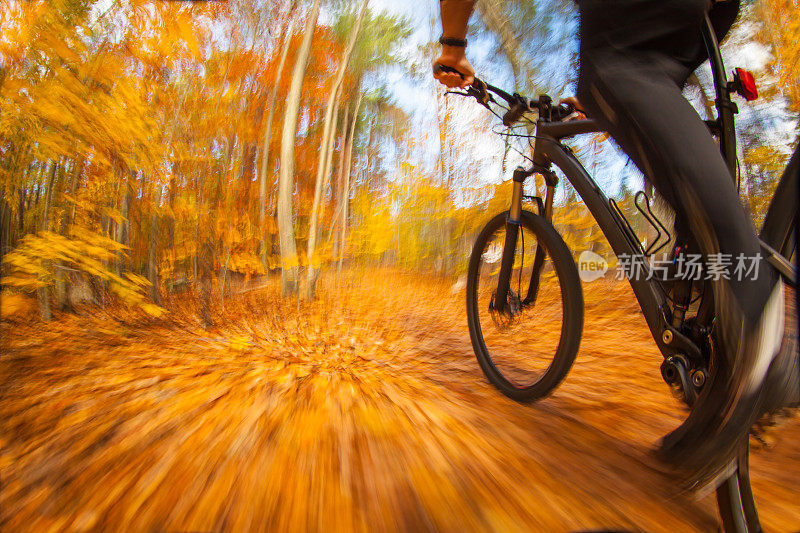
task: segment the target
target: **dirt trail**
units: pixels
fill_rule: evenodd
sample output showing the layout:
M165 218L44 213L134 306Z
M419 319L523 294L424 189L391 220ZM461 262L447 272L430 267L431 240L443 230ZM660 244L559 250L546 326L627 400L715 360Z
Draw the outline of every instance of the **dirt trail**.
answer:
M369 272L341 298L330 279L321 301L312 305L278 300L275 287L247 293L227 303L215 329L202 330L189 301L175 301L171 318L158 324L98 315L63 317L53 324L3 324L0 371L0 530L9 531L204 531L313 530L570 531L594 529L645 531L712 531L717 528L714 496L697 500L680 493L650 454L657 440L685 416L658 376L659 357L626 285L594 283L586 286L587 318L581 350L571 373L552 397L533 405L519 405L502 396L485 381L471 352L461 294L452 294L449 285L395 274ZM795 416L778 431L772 449L755 451L752 466L764 527L774 532L800 529L800 503L796 497L800 472L800 423Z

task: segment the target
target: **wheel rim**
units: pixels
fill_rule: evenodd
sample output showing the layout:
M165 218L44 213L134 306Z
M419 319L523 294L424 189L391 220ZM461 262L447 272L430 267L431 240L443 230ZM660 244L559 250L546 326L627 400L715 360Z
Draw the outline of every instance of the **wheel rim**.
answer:
M557 352L565 317L561 284L548 253L534 233L523 225L520 229L511 277L508 304L511 312L500 312L492 308L495 298L506 227L501 226L488 237L481 251L473 297L477 319L476 332L483 344L487 361L495 373L511 387L519 389L530 387L538 383L548 371ZM538 267L538 284L534 281L535 298L530 301L531 274Z

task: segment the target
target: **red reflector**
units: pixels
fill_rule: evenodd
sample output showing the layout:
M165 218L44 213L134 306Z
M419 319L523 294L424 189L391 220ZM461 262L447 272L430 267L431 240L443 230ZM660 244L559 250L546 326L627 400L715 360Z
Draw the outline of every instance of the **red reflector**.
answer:
M752 73L746 70L737 67L736 72L736 76L739 81L737 92L748 101L752 101L758 99L758 92L754 78Z

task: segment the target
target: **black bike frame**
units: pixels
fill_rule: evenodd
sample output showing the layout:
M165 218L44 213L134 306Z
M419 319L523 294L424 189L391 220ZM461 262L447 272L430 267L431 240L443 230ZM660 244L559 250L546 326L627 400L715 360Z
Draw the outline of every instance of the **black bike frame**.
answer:
M536 131L536 140L533 157L534 167L525 173L525 177L538 172L551 180L555 178L550 168L552 163L561 169L591 213L617 256L624 254L634 256L642 254L638 238L613 204L562 140L576 135L603 131L592 119L553 122L540 114ZM664 288L658 280L649 275L647 264L641 264L643 277L629 280L657 346L665 358L678 354L684 354L695 360L701 360L701 352L697 345L672 326L672 313ZM737 163L734 119L735 105L730 99L731 94L717 40L710 21L707 16L703 28L703 36L708 50L716 93L715 103L719 117L714 121L707 121L709 128L720 138L720 149L735 182ZM778 264L783 263L785 267L789 262L777 254L770 262L777 265L783 274L788 275ZM547 205L553 201L554 187L548 187ZM514 217L510 217L509 224L515 223ZM711 317L707 312L700 315ZM520 180L515 173L515 182ZM704 307L711 305L709 300ZM765 250L769 254L775 251Z
M624 254L634 257L644 253L640 242L616 205L611 202L562 140L575 135L603 131L591 119L562 122L551 122L550 98L541 97L538 101L539 110L532 168L527 170L520 168L515 173L512 203L506 225L507 229L495 305L503 312L509 290L509 276L513 265L520 214L523 183L526 178L536 173L543 174L547 187L547 196L544 205L539 198L539 214L551 220L557 177L551 169L552 163L561 169L591 213L617 256ZM647 263L640 261L643 276L629 281L657 346L666 360L673 356L680 360L684 355L702 364L703 356L696 344L673 327L673 313L661 282L651 276ZM716 99L717 119L705 121L712 133L718 137L722 155L736 185L738 168L734 119L736 108L730 97L733 87L728 83L717 39L711 22L706 15L702 31L712 70ZM716 491L724 531L761 531L759 520L749 481L748 448L745 444L741 450L736 470ZM796 287L797 281L796 269L782 254L791 243L789 234L777 239L773 234L782 231L783 223L770 215L771 211L788 212L784 203L795 201L797 183L793 181L800 170L800 149L797 149L779 184L760 235L771 242L784 242L780 250L774 250L761 241L762 249L768 262L773 265L789 284ZM537 246L537 255L527 296L521 304L533 303L538 289L538 276L542 266L544 252ZM696 319L698 325L703 327L711 325L715 312L712 298L703 298ZM690 296L691 282L675 285L676 295ZM501 94L504 98L511 104L511 95Z
M591 213L617 256L624 254L635 256L643 254L641 243L620 211L604 193L562 140L576 135L603 131L594 121L589 119L560 122L551 121L550 97L542 96L536 102L539 110L532 168L515 170L512 201L506 225L506 237L494 305L501 312L507 304L510 273L513 267L517 234L519 229L523 184L526 178L536 173L543 174L547 187L547 195L544 203L537 197L539 214L551 220L557 177L551 169L552 163L561 169ZM673 327L673 314L665 290L660 281L650 275L648 265L642 261L640 265L644 276L629 281L654 339L664 358L687 356L697 362L703 362L702 353L696 344ZM709 56L715 89L717 120L706 120L707 126L719 140L720 148L735 185L738 171L734 117L737 110L730 97L733 87L728 83L716 35L707 15L701 31ZM788 247L794 248L796 236L777 234L783 232L784 222L769 214L789 212L786 203L795 201L798 184L794 181L800 170L800 148L798 148L780 181L759 237L773 243L783 242L779 250L774 250L760 240L766 259L789 284L796 287L797 275L795 267L782 255ZM750 486L748 467L748 449L746 445L741 450L736 471L716 491L724 531L761 531L758 515ZM545 251L538 247L527 295L521 305L534 304ZM713 299L703 297L696 319L698 326L709 326L714 316ZM527 105L520 95L509 95L494 87L482 85L505 99L512 107L508 114L523 113L518 104ZM691 282L675 285L676 295L690 296ZM478 100L487 105L478 92Z
M642 254L637 239L601 189L573 154L570 148L560 141L565 138L580 134L603 131L593 120L579 120L564 122L550 122L540 119L537 125L536 141L533 158L535 173L549 173L551 163L560 168L590 211L617 256L624 254L631 256ZM680 353L699 356L700 349L671 325L671 312L664 289L658 281L639 278L629 280L657 345L665 358ZM647 274L647 265L642 264L643 273Z

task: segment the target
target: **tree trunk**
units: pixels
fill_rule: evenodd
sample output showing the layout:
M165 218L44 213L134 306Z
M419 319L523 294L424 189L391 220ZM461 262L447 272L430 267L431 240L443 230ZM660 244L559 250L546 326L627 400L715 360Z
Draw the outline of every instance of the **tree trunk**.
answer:
M339 98L337 98L333 116L331 129L329 139L325 151L326 151L325 166L323 174L323 179L320 200L321 201L329 187L332 168L333 156L335 145L335 138L339 122L338 121L340 109L340 103ZM320 205L320 209L318 218L321 218L324 212L325 205L323 201Z
M503 11L503 7L499 0L477 0L477 8L488 29L500 38L500 45L512 69L516 88L521 89L524 84L528 83L531 79L520 59L524 54L519 41L513 33L508 21L508 17Z
M43 232L49 230L49 210L51 201L52 193L58 167L58 163L53 161L50 177L46 186L45 202L43 210L41 229ZM50 305L50 294L48 285L39 289L39 298L41 318L45 321L50 321L52 318L52 313ZM45 267L49 269L52 265L46 264Z
M315 286L319 265L314 257L317 238L317 228L322 194L327 185L327 181L330 170L330 161L336 122L337 102L349 61L356 43L363 19L369 0L363 0L358 17L351 30L347 46L342 57L327 104L323 137L321 146L322 150L317 173L314 198L310 223L309 238L307 253L308 260L306 296L309 300L314 298Z
M12 231L12 214L11 207L6 198L6 189L4 186L0 191L0 265L2 265L2 261L5 254L6 250L10 248L10 243ZM0 284L0 289L3 287Z
M276 107L279 86L285 62L288 54L296 20L290 13L291 19L287 26L274 84L268 104L269 109L264 127L264 131L261 154L261 163L259 177L259 199L260 223L259 227L262 245L261 260L265 270L267 265L268 250L266 228L267 206L267 178L269 158L269 149L272 127Z
M124 218L119 242L129 247L132 245L131 238L131 233L130 214L132 198L131 182L126 180L126 191L124 199L122 215ZM130 271L131 268L131 260L132 250L129 250L127 254L123 254L123 267ZM134 175L131 173L131 179L134 179Z
M32 198L32 205L29 205L29 210L31 207L35 210L34 215L34 219L32 222L32 232L35 233L41 228L42 223L38 212L37 212L41 196L41 192L43 188L46 188L47 182L47 172L52 169L49 167L47 162L40 162L34 178L34 188Z
M320 151L320 159L313 203L309 227L309 238L307 250L308 260L306 294L307 299L313 299L314 297L316 279L322 262L315 256L318 233L318 221L324 206L322 199L324 192L327 188L330 169L330 162L332 158L333 142L335 133L329 130L335 130L338 116L338 107L335 107L330 125L324 133L324 139Z
M342 128L339 153L339 159L337 169L337 174L336 187L331 186L331 196L332 202L338 197L343 187L344 164L345 150L348 132L349 118L349 106L345 108L345 114L342 123ZM328 241L331 241L331 237L334 233L341 210L340 202L336 201L336 207L330 225L328 236ZM338 248L336 245L337 241L334 239L332 242L332 257L338 257Z
M157 305L161 305L159 286L158 268L157 243L158 226L159 222L157 212L157 204L160 200L161 194L161 186L156 186L154 194L151 218L151 222L148 251L148 279L151 284L150 290L152 299Z
M223 312L225 308L224 298L229 269L228 271L232 245L232 236L229 228L223 236L225 255L224 264L221 264L220 283L220 301ZM232 140L229 158L231 159L231 165L234 169L238 168L239 170L234 180L233 189L243 189L242 182L249 179L246 169L248 159L247 148L243 146L240 150L239 164L233 158ZM235 200L231 203L233 195L229 195L225 207L225 211L230 214L233 210L236 204ZM236 218L232 223L236 224ZM247 202L242 202L245 206Z
M302 86L310 52L311 44L320 6L320 0L315 0L304 28L303 38L293 70L292 79L287 99L282 132L277 209L282 271L282 295L287 296L297 292L297 271L298 259L293 225L292 206L292 195L294 187L294 146L296 141Z
M200 251L198 262L200 281L200 314L203 322L204 328L208 328L214 325L214 320L211 314L211 274L213 267L212 261L213 247L210 235L206 235L199 247Z
M341 203L342 208L341 213L341 235L339 249L337 276L340 276L341 272L344 252L346 249L346 234L348 215L350 176L355 131L358 119L359 108L364 94L360 93L354 109L353 116L349 134L348 133L347 153L345 157L344 185L342 190Z
M27 189L24 187L20 187L19 192L19 198L18 221L17 220L18 228L18 234L22 233L24 229L24 217L26 205L26 195Z
M200 273L199 262L200 260L198 256L201 252L201 247L199 244L201 241L200 229L201 219L201 208L203 204L203 190L205 179L205 172L202 172L198 180L196 195L197 215L197 220L194 229L194 241L196 244L196 250L192 257L192 268L193 282L196 284L199 278Z
M69 304L67 294L67 286L68 278L61 262L56 262L54 273L54 292L56 308L63 311L69 308ZM74 198L79 174L83 164L83 160L76 160L69 172L71 176L69 188L69 192ZM60 232L63 235L68 235L70 227L74 218L75 204L73 201L69 209L65 209L65 213L62 218Z
M77 189L84 164L85 164L84 159L79 159L72 170L72 174L70 188L70 195L77 201ZM64 230L66 234L70 226L74 223L76 207L76 203L72 201L68 213L68 214L65 218L65 226Z
M121 186L124 190L121 192L120 207L120 213L124 220L119 220L116 224L114 239L119 244L125 244L125 227L129 216L130 190L129 184L127 179L123 179ZM117 258L115 268L117 275L121 275L125 254L124 250L117 253Z

